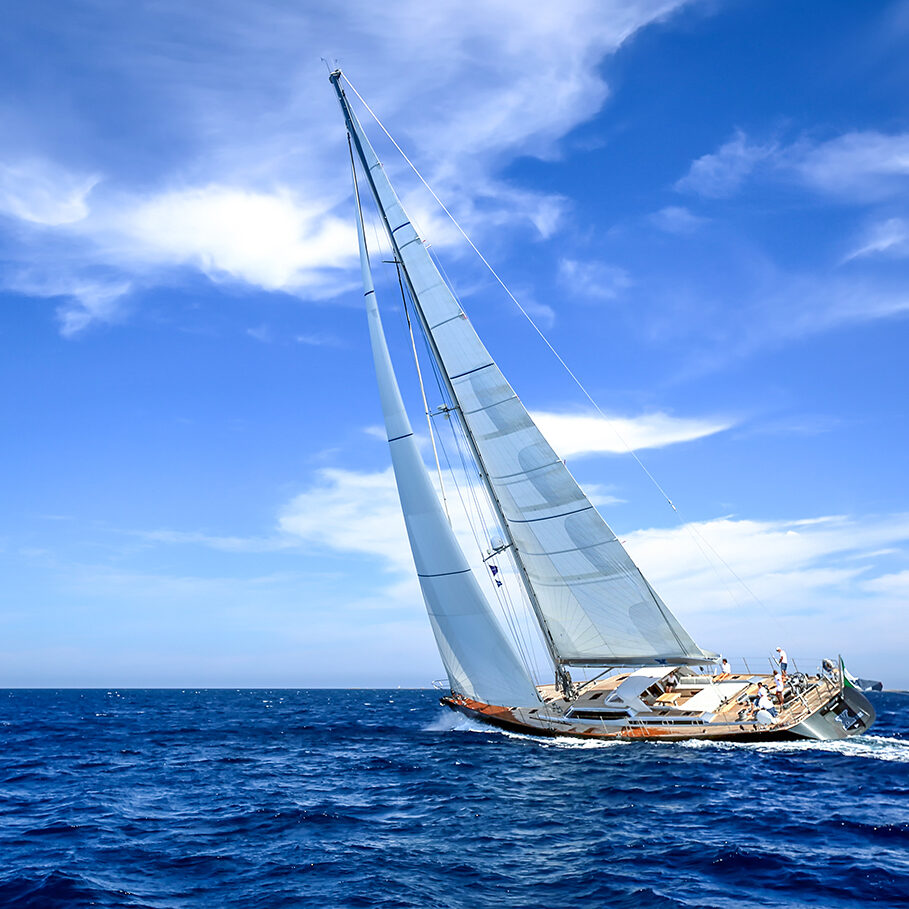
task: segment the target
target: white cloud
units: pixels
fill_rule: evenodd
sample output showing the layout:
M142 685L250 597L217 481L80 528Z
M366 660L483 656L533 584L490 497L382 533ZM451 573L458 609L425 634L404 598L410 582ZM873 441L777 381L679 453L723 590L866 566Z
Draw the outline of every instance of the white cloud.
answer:
M865 589L875 593L885 594L909 602L909 569L897 573L884 575L865 581L863 585Z
M288 192L259 193L227 186L209 186L165 193L140 202L117 217L109 227L127 241L121 249L126 259L133 257L165 265L191 264L215 279L227 276L270 290L288 290L324 282L324 269L344 267L353 261L356 248L355 230L351 219L343 220L293 198Z
M122 316L120 302L130 292L131 286L128 282L103 284L78 281L66 288L65 295L70 299L58 307L57 314L61 326L60 331L64 337L71 337L81 332L93 322L115 322Z
M758 172L778 180L793 181L822 194L856 202L870 202L905 194L909 189L909 133L887 134L871 131L847 133L825 141L802 138L788 145L773 141L763 144L750 140L743 131L739 130L715 152L704 155L693 162L687 174L674 184L677 190L694 192L707 197L719 198L733 195L749 177Z
M833 516L795 520L753 520L727 517L673 528L645 529L620 535L628 550L651 582L700 643L732 655L758 658L782 642L807 661L841 651L856 658L855 666L886 665L891 676L898 673L908 641L902 625L892 625L905 602L909 573L885 568L903 555L909 536L909 515L855 517ZM290 503L281 518L282 529L316 551L322 547L340 552L376 556L399 578L376 586L377 608L386 610L391 600L418 608L420 601L391 471L371 474L332 470L322 472L319 484ZM467 557L476 562L470 537L459 525L459 536Z
M903 672L905 648L909 645L904 623L895 621L904 609L906 573L881 574L881 566L889 563L878 550L882 545L895 544L904 551L909 535L909 516L829 517L798 521L761 521L726 518L669 529L652 529L633 532L624 539L629 552L664 599L703 646L718 648L731 655L764 656L779 644L788 645L812 669L817 658L842 652L855 658L854 668L877 666L877 672L899 677ZM757 596L758 603L730 570ZM726 562L719 562L711 548Z
M38 225L57 226L72 224L85 218L88 213L87 197L99 180L97 176L72 173L54 163L44 160L28 160L13 165L0 163L0 212Z
M567 288L572 293L583 298L610 300L616 299L633 283L627 271L621 267L597 261L581 261L565 258L559 261L559 279Z
M657 412L636 417L611 417L607 419L594 414L569 414L533 412L533 419L560 457L566 458L601 453L624 454L630 449L659 448L712 435L730 428L735 423L729 420L680 418Z
M6 287L24 295L45 299L63 299L56 311L61 333L64 337L74 337L93 322L117 322L122 316L121 301L131 292L131 285L128 281L112 279L106 281L71 273L68 263L64 260L59 263L52 276L36 268L24 271L9 271L4 275Z
M294 336L294 339L297 343L309 346L319 346L338 347L343 346L343 342L335 336L325 333L302 333Z
M772 262L762 261L759 269L754 268L754 258L741 263L743 270L736 276L748 292L737 299L735 307L729 307L727 298L715 299L712 291L703 291L698 283L687 289L677 278L665 291L667 299L677 306L683 292L691 297L683 319L676 307L660 325L668 332L663 342L680 334L688 345L695 325L701 343L690 344L688 362L681 373L688 377L719 369L762 350L778 348L795 340L880 320L897 318L909 313L909 292L900 280L881 275L796 272L778 269Z
M682 191L691 191L708 197L719 198L732 195L761 162L771 159L778 151L778 146L773 143L765 145L751 143L743 131L737 130L733 136L714 153L704 155L693 162L688 173L676 183L675 188Z
M705 223L707 219L693 214L689 209L681 206L667 206L651 215L651 222L659 229L665 232L675 234L685 234L692 233Z
M351 65L350 76L472 234L523 222L543 237L551 235L562 219L566 200L503 182L498 175L515 155L553 156L563 135L598 111L608 94L600 62L642 28L667 16L687 0L585 0L566 9L527 5L514 0L468 6L448 0L431 6L407 0L377 15L365 0L304 10L291 6L271 7L266 18L242 2L186 5L164 0L153 17L105 15L103 4L75 55L104 60L113 118L121 106L167 112L168 133L162 137L159 119L130 120L131 132L123 141L142 149L141 161L163 161L158 170L134 176L122 155L97 163L106 174L104 193L89 193L96 180L67 170L65 157L34 176L30 191L8 189L4 205L14 216L60 227L77 247L82 267L120 269L122 282L142 286L173 279L174 267L194 267L213 278L319 298L336 295L351 285L343 272L355 259L342 124L317 54L323 47ZM433 244L451 243L455 235L429 207L419 186L381 140L378 148ZM32 246L19 252L31 264L42 258ZM98 310L82 307L82 328L94 312ZM184 37L206 34L204 46ZM90 132L94 121L86 118L79 129ZM48 250L43 260L49 269L55 260ZM152 154L166 140L165 154Z
M809 586L824 586L828 572L834 579L859 576L865 568L860 564L827 563L827 558L871 553L883 544L909 538L909 516L865 519L859 522L843 516L830 517L778 522L725 518L673 528L635 531L627 536L628 547L638 562L655 581L684 590L694 609L735 608L714 576L714 567L706 562L701 551L705 541L707 550L714 549L761 598L785 596L794 574L810 570L818 573ZM738 595L748 600L748 594L739 589ZM735 584L731 576L727 576L726 584Z
M909 640L901 618L909 589L909 571L903 567L909 534L909 514L875 516L827 516L793 520L760 520L726 517L669 528L652 528L619 533L628 551L669 606L703 646L760 661L780 643L811 669L816 658L842 652L855 659L849 664L868 676L872 665L887 677L900 677ZM343 572L357 579L348 596L350 610L360 613L359 623L379 634L391 615L422 615L422 606L391 470L372 473L332 469L321 471L316 485L292 500L280 514L278 536L254 540L168 531L139 535L152 542L203 545L236 553L303 549L312 559L331 551L351 556ZM487 584L491 583L462 515L454 511L455 525L463 550ZM180 595L207 590L205 579L180 578L176 582ZM362 556L374 557L388 573L379 576L357 559ZM343 622L324 620L324 631L343 636ZM418 646L432 649L427 634ZM366 588L367 594L353 593L354 587ZM263 592L272 581L262 579Z
M872 201L890 196L895 193L905 194L909 189L909 133L889 135L871 131L848 133L831 140L815 144L798 143L786 154L792 166L806 184L819 191L862 201Z
M857 246L845 257L844 261L868 256L883 255L894 257L902 257L909 256L909 222L901 218L891 218L873 225L867 230Z
M556 314L554 309L547 304L543 304L529 298L530 292L519 294L519 297L522 301L521 305L526 312L540 328L547 330L551 329L554 325L556 320Z
M392 470L388 469L378 474L336 469L325 469L319 472L319 484L297 496L283 509L279 519L280 530L314 547L327 547L338 551L364 554L381 557L388 566L400 572L412 570L412 561Z

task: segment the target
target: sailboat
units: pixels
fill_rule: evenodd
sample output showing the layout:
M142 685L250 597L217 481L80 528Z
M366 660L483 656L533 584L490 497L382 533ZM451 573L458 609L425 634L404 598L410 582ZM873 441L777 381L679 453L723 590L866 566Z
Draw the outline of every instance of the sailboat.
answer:
M774 691L771 675L715 672L718 656L701 648L667 607L542 434L486 348L403 207L347 98L340 69L330 74L346 124L357 207L357 233L370 340L392 464L416 572L448 683L440 704L474 719L523 734L602 740L665 740L840 739L866 731L876 719L872 704L849 680L841 658L814 675L791 674L773 709L767 709L766 688ZM553 683L536 684L526 649L504 627L458 541L420 453L395 374L379 312L366 243L357 165L376 207L413 320L424 339L446 401L434 413L457 423L497 524L488 552L518 579L552 667ZM592 676L575 682L570 672Z

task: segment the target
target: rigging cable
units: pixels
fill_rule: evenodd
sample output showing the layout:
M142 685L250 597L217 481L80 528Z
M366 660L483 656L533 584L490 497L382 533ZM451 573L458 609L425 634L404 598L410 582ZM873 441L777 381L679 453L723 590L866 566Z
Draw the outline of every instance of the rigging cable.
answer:
M401 273L401 263L395 258L395 266L411 343L417 373L433 452L439 480L442 502L448 523L452 524L451 517L449 512L445 488L439 459L434 430L425 389L414 336L413 327L408 308Z
M702 542L760 606L764 605L751 588L693 525L686 522L680 510L593 397L509 288L420 172L346 75L342 74L344 80L409 166L451 221L457 230L480 259L495 279L600 416L606 422L652 484L669 505L682 525L692 536L700 539L699 547L703 553Z
M479 552L483 557L483 547L471 515L475 513L478 524L484 529L483 538L490 549L492 544L487 528L490 523L489 514L485 515L477 492L478 488L484 492L483 500L487 505L487 513L492 509L478 466L471 456L466 453L467 444L460 418L451 421L451 414L460 413L459 408L446 406L445 410L437 411L432 415L449 417L449 428L457 451L473 511L469 508L457 479L457 474L449 456L440 432L439 441L463 509ZM522 611L514 604L510 587L494 585L493 589L499 602L516 646L521 653L528 671L534 679L542 678L536 658L536 649L528 636L527 628L528 624L538 631L537 622L528 623L527 607ZM429 343L421 324L421 332L438 390L443 401L447 399L447 392L436 361L429 348ZM513 554L508 552L509 561L514 562Z

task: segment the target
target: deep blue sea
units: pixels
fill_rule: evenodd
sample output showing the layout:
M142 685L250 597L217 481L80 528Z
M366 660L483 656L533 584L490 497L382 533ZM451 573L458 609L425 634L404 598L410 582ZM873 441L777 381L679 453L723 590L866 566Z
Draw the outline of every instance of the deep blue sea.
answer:
M7 907L360 907L633 907L802 907L909 906L909 694L872 694L879 717L873 734L838 744L603 744L537 740L477 726L442 709L433 691L326 690L17 690L0 692L0 906Z

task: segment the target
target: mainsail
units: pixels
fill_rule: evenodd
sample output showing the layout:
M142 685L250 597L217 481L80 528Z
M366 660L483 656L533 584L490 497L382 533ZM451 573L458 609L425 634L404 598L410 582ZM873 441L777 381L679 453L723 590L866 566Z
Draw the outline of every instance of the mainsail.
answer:
M452 690L489 704L529 707L540 703L536 688L504 635L448 523L417 448L390 359L375 296L364 239L362 220L358 209L358 238L371 344L394 472L414 561L430 621Z
M615 666L640 665L656 662L700 664L708 659L663 603L545 439L487 351L451 290L446 285L399 201L340 84L340 71L331 75L351 135L434 356L461 417L551 653L557 664Z

